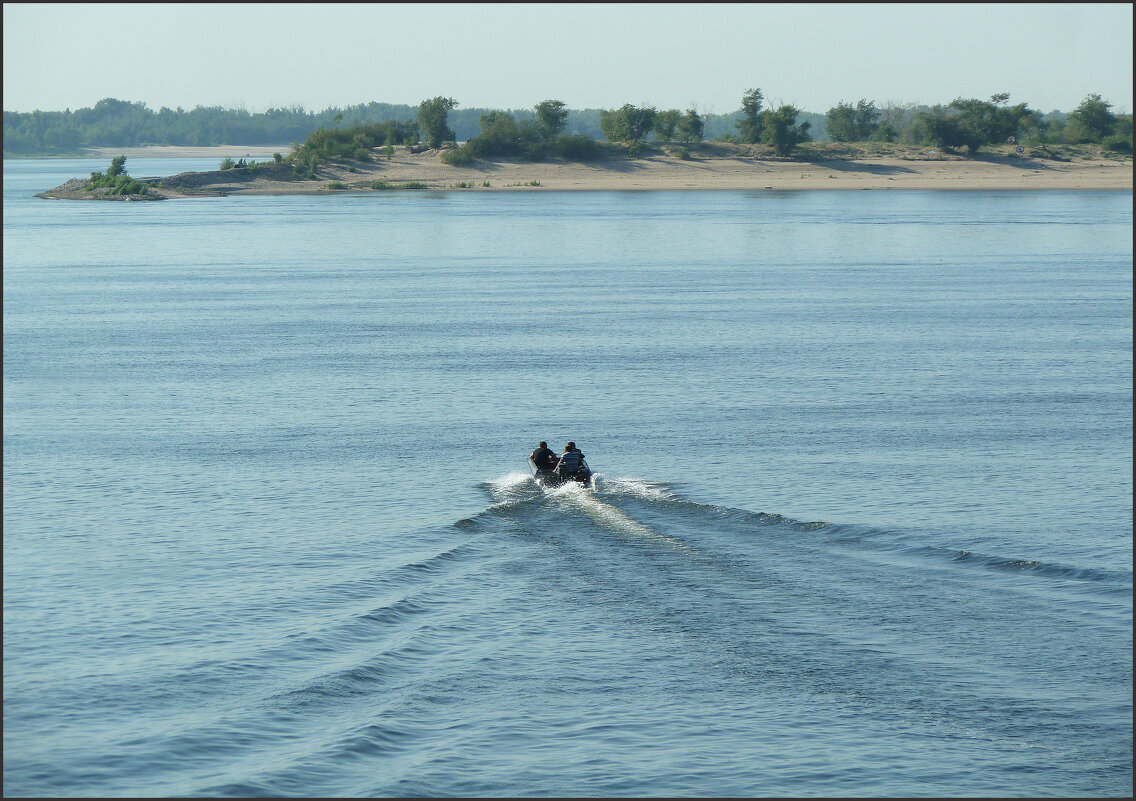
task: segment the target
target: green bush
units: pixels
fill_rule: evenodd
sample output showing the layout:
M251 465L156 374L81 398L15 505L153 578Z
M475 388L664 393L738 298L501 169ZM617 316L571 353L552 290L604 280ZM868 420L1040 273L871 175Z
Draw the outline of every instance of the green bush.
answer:
M1132 154L1132 141L1121 135L1114 135L1105 138L1103 141L1104 150L1118 153Z
M442 162L451 166L466 166L474 162L475 158L471 149L466 145L462 145L461 147L443 152L439 157Z
M332 181L327 184L327 188L330 190L344 190L349 189L347 185L341 182L336 181Z
M399 186L390 184L384 181L375 181L370 186L371 189L381 191L386 190L409 189L428 189L427 184L420 182L407 182Z
M148 190L147 186L126 174L124 167L126 156L118 156L113 159L107 173L92 172L86 186L86 191L92 191L99 188L107 188L110 195L140 195L147 194Z
M283 157L281 153L277 152L273 154L273 158L275 163L279 164L283 162Z
M585 161L592 160L602 157L604 150L603 145L590 137L581 135L565 135L556 139L553 146L555 154L568 160Z
M145 185L129 176L124 174L115 177L101 173L92 173L86 189L91 191L97 188L108 188L108 194L115 195L146 194L148 190Z
M545 143L541 142L525 142L521 148L521 157L527 161L543 161L547 152Z
M467 141L463 147L471 158L517 157L530 161L543 160L549 151L549 128L535 123L530 120L518 121L511 113L502 111L493 111L480 117L481 132Z
M302 144L295 146L291 155L292 159L311 163L312 158L318 163L332 159L339 159L371 161L370 150L385 145L401 144L414 145L418 138L418 125L411 120L404 123L390 121L382 123L367 123L345 128L320 128L310 134ZM360 158L360 151L365 151L365 157Z
M147 194L147 187L128 175L123 174L116 177L112 193L115 195Z
M689 151L686 147L681 147L678 152L678 158L684 160L691 160L692 157Z

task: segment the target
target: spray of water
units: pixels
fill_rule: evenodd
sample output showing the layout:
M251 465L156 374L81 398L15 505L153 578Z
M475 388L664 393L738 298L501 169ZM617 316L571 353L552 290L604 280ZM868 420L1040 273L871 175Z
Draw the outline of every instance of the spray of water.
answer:
M686 551L695 551L690 546L678 539L643 524L616 507L602 500L600 492L573 482L569 482L557 487L545 490L550 498L582 512L600 525L613 531L631 536L647 538Z

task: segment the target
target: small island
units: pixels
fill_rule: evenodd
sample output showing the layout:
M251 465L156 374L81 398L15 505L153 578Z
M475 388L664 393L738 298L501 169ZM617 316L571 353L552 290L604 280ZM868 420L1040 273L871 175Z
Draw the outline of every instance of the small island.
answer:
M629 105L600 113L605 140L563 131L568 112L561 101L547 100L534 107L535 118L518 121L510 112L493 111L480 117L480 133L459 145L445 119L457 102L441 96L421 103L417 120L358 123L340 128L341 116L270 160L232 159L233 147L209 151L224 156L215 170L137 179L125 174L125 152L115 156L106 172L72 180L37 195L41 198L128 201L255 194L259 195L372 193L413 190L456 191L568 191L902 189L913 190L1128 190L1133 187L1130 139L1107 134L1122 129L1130 137L1130 117L1116 118L1096 95L1088 97L1082 107L1106 114L1092 135L1078 133L1079 141L1055 143L1040 126L1041 116L1024 105L1008 106L1005 93L987 101L963 100L913 115L921 143L901 143L895 130L872 104L842 104L829 112L828 128L838 141L810 142L809 122L797 123L799 111L791 106L764 108L761 90L749 90L744 96L737 134L703 142L703 119L692 109L685 113ZM1020 142L1014 131L1028 132Z

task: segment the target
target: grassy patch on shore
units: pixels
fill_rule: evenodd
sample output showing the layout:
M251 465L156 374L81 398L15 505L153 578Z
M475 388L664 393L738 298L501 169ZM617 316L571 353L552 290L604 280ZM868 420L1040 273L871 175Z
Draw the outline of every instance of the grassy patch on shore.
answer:
M379 191L400 190L421 190L429 188L427 184L422 182L411 181L400 184L391 184L384 181L375 181L369 186L373 190Z
M118 196L147 194L148 188L140 182L126 174L124 165L126 160L124 154L113 158L106 172L92 172L86 186L86 191L93 191L97 189L107 189L107 194Z

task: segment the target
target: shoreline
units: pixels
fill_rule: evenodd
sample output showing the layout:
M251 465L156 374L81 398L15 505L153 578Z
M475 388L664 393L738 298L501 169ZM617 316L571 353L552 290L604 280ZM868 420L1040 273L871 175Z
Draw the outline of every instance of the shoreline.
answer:
M1133 159L1095 154L1056 158L983 152L971 158L920 149L896 149L888 153L817 152L783 160L751 149L709 146L684 158L662 149L636 157L617 157L591 162L548 161L530 162L504 158L457 167L443 163L437 150L414 153L400 146L389 162L379 155L370 163L339 161L319 165L314 178L294 176L290 165L270 161L277 148L225 147L213 148L101 148L95 157L127 156L127 174L145 176L145 158L268 158L249 169L212 170L159 178L140 178L151 190L152 199L230 195L375 194L391 191L604 191L729 190L762 191L825 190L943 190L974 191L1093 190L1132 191ZM99 193L83 192L78 178L38 195L55 199L98 199Z

